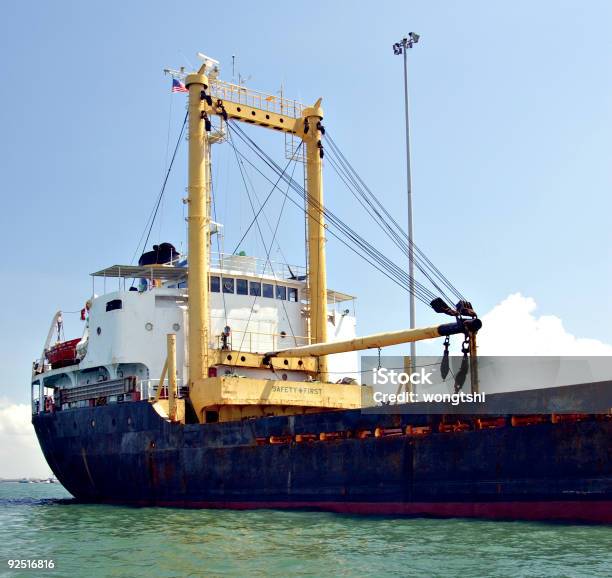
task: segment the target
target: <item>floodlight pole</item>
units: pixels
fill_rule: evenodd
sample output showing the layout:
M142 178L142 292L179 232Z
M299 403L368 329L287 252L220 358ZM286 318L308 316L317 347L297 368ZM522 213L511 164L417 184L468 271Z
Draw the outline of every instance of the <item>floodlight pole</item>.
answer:
M414 272L413 228L412 191L410 139L409 101L408 84L407 52L419 39L419 35L411 32L408 38L404 38L399 42L393 45L395 55L403 54L404 82L405 116L406 148L407 193L408 215L408 246L410 306L410 329L416 328ZM411 366L414 372L416 365L416 342L410 343L410 350Z

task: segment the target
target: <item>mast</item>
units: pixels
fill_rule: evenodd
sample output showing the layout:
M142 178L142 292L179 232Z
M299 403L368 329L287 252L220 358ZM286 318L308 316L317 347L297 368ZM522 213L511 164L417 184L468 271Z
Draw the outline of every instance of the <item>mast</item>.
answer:
M310 343L325 343L327 339L327 291L325 245L325 229L323 213L321 122L323 115L320 98L312 107L293 109L287 106L283 97L278 100L274 97L221 81L212 72L210 79L205 74L208 66L219 63L199 53L205 64L197 72L186 76L185 84L189 91L189 123L188 128L189 152L188 218L189 282L189 385L207 376L210 363L209 340L210 335L208 278L210 237L210 143L205 129L210 115L246 122L295 135L303 140L306 151L307 233L310 303ZM327 380L327 359L323 357L318 360L319 379Z
M306 149L307 228L308 258L308 275L310 299L310 344L327 343L327 290L326 267L325 236L322 173L322 162L323 150L321 142L321 123L323 115L320 98L314 106L306 108L303 113L304 120L304 132L303 139ZM327 380L327 358L322 355L319 359L319 378L322 382Z
M188 246L189 274L188 278L189 294L188 350L189 356L189 387L193 385L195 381L207 377L209 362L209 288L208 280L210 239L209 188L209 144L204 122L204 101L201 97L202 91L208 88L208 80L204 73L206 64L198 72L187 76L185 84L189 91L188 105L189 111L188 137L189 141L188 168Z

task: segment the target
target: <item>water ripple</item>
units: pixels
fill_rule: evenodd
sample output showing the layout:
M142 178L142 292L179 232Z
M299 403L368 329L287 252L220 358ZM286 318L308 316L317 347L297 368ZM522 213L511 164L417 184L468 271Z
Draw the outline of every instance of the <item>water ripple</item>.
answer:
M0 576L109 577L240 576L283 577L291 575L310 577L331 576L347 577L390 576L533 577L566 576L583 578L608 576L612 565L612 527L515 522L495 522L455 519L446 520L360 517L311 512L191 510L110 506L77 503L58 485L36 484L0 484ZM10 572L5 565L8 558L54 559L56 570L31 574L26 571Z

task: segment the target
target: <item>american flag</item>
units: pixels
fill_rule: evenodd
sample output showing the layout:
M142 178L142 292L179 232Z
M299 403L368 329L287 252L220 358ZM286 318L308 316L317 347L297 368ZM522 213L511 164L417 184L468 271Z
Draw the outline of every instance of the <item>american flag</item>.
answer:
M189 92L188 90L182 82L176 78L172 78L172 87L171 92L175 93L176 92L180 92L185 93Z

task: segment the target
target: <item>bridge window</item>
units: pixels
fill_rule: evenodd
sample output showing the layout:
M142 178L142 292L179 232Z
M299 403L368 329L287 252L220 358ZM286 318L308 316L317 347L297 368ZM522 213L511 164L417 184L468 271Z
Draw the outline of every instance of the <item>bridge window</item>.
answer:
M222 283L223 289L223 293L233 294L234 292L235 280L232 278L223 278Z
M272 298L274 298L274 286L271 284L264 283L263 286L263 297Z
M284 286L276 286L276 297L277 299L286 300L287 298L287 288Z
M297 302L298 300L298 289L296 288L288 288L288 300L291 302Z
M111 300L106 303L106 311L108 312L110 311L122 309L122 300L120 299L113 299L115 300Z
M210 279L210 291L216 293L220 292L220 278L217 276L211 276Z
M247 295L248 293L248 281L245 279L236 279L236 293L240 295Z
M249 285L250 289L250 293L248 293L252 296L261 296L261 283L259 282L250 282Z

